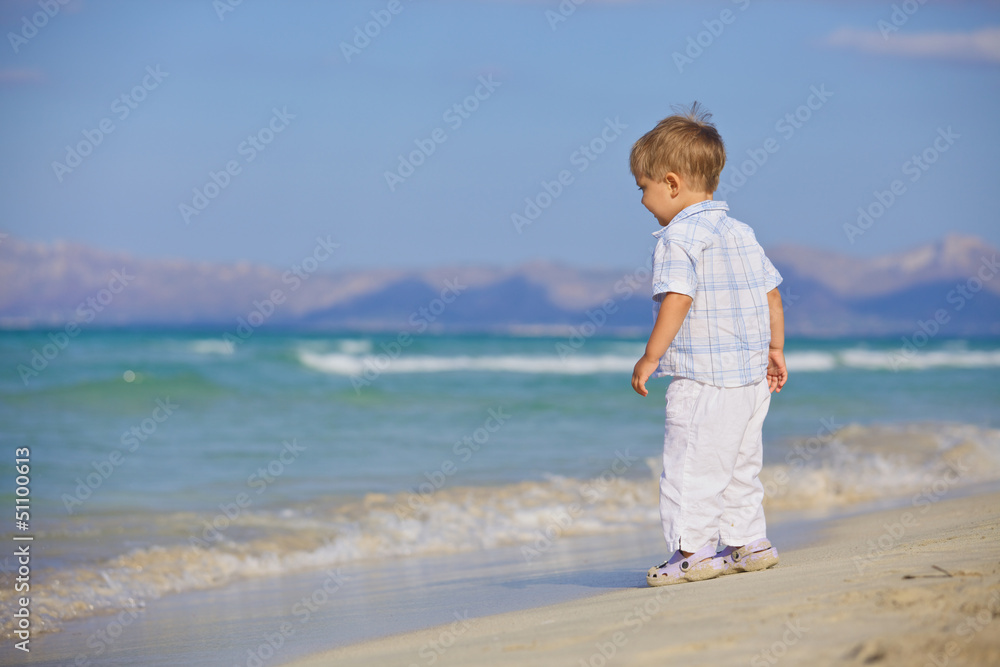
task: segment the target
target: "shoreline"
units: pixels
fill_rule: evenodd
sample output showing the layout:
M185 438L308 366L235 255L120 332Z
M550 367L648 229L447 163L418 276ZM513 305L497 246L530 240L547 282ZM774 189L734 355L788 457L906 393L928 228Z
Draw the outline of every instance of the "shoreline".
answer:
M717 665L832 664L980 665L1000 663L1000 491L949 497L929 506L891 508L822 521L822 537L808 545L783 551L780 565L762 572L733 575L713 580L654 589L641 584L573 601L452 623L339 648L282 664L288 667L316 667L329 664L367 666L394 664L417 665L577 665L595 667L606 664L651 665Z
M776 653L802 652L795 665L816 653L828 664L857 664L845 656L851 651L897 654L899 641L932 641L923 621L952 624L936 633L958 640L957 623L986 609L1000 616L1000 490L991 483L961 490L925 508L901 500L892 507L853 506L824 517L775 513L768 533L783 556L778 568L659 589L646 588L644 570L665 554L658 526L597 536L557 538L536 556L527 556L521 545L443 556L352 562L336 568L277 578L246 580L223 588L164 595L125 619L105 614L66 623L61 631L33 638L30 655L4 645L0 653L3 664L59 665L115 663L137 665L210 664L307 667L330 664L360 665L600 665L612 651L618 664L661 664L672 657L693 664L776 664ZM964 664L960 658L999 648L978 631L948 665ZM811 631L854 616L862 619L832 633ZM798 618L810 632L786 646L783 632L794 632ZM922 605L947 612L938 616L912 616ZM944 585L932 595L920 588L927 583ZM898 664L924 664L922 653ZM958 601L965 603L967 612L955 612Z
M563 602L584 600L604 592L642 584L649 563L663 557L664 549L659 527L650 524L631 531L609 532L601 535L557 537L543 544L506 546L455 554L348 562L336 567L280 577L246 579L217 588L181 592L152 599L138 609L89 616L64 622L60 630L32 637L30 654L15 652L10 645L0 646L0 663L47 666L103 664L107 660L133 665L183 665L195 663L266 667L305 658L322 651L390 637L401 632L419 631L460 618L475 619ZM804 540L815 521L787 521L773 529L782 541Z

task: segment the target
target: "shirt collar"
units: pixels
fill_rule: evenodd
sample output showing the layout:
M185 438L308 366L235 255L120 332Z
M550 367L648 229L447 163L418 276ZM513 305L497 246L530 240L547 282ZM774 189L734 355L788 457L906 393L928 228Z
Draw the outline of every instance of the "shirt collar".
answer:
M705 200L691 205L685 208L674 217L668 225L654 232L653 235L658 238L667 232L670 227L675 225L683 219L705 212L713 210L728 211L728 205L725 201Z

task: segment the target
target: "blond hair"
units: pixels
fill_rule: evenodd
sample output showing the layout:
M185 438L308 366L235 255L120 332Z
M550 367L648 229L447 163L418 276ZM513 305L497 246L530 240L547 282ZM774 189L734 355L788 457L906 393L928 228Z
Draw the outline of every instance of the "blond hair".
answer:
M711 193L718 187L719 178L726 161L725 146L717 129L710 121L711 113L704 109L697 101L688 108L674 108L676 113L662 120L633 145L630 157L630 168L634 177L661 180L667 173L672 171L688 179L693 189Z

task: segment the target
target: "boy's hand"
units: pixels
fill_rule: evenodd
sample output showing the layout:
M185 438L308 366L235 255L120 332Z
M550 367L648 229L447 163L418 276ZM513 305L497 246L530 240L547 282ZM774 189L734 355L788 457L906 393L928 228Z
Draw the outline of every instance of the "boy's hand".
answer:
M770 320L771 338L770 342L766 375L770 392L780 392L787 380L788 375L783 354L784 338L784 321L782 301L779 289L775 287L767 293Z
M659 364L659 359L650 360L645 355L639 359L634 368L631 381L632 387L637 393L644 397L648 395L648 391L645 386L645 382L649 379L650 375L656 370Z
M787 380L788 374L782 349L769 349L768 360L768 366L766 374L768 384L770 392L780 392Z
M673 292L668 292L663 295L657 317L643 356L635 365L632 378L632 386L635 391L642 396L647 396L648 392L645 387L645 383L657 368L660 360L667 351L687 315L693 301L692 297L681 293Z

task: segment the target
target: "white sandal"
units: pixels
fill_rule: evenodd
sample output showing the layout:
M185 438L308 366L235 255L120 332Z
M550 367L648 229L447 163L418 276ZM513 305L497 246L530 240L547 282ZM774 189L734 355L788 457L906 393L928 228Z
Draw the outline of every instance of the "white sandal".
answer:
M662 586L711 579L719 576L725 573L726 566L722 559L716 557L715 544L710 544L686 558L679 549L669 559L660 565L649 569L647 576L647 585L652 586Z
M779 560L778 552L765 537L740 547L727 547L719 554L724 564L723 574L764 570L778 564Z

